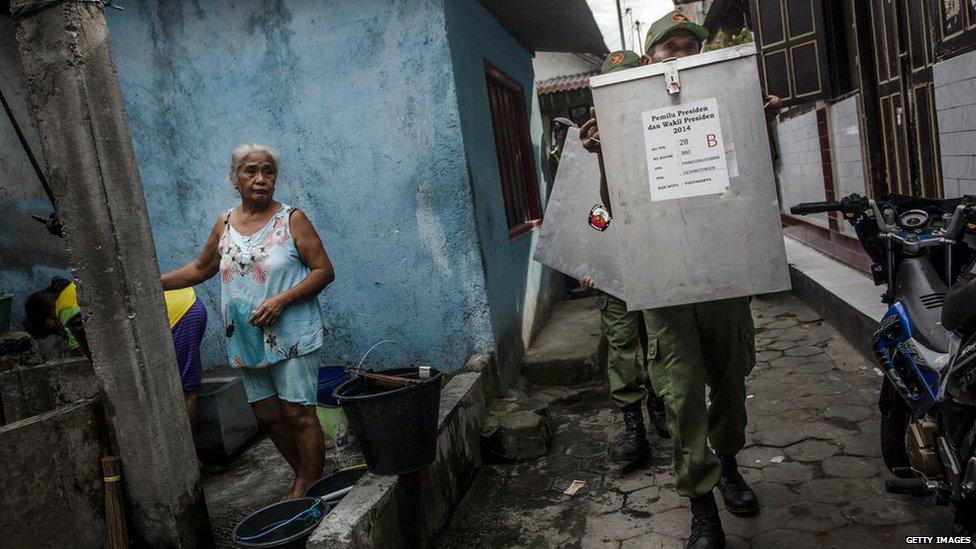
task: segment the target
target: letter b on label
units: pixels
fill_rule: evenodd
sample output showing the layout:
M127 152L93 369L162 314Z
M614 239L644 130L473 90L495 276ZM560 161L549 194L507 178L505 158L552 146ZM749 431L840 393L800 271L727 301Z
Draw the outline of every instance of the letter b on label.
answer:
M707 134L706 137L707 144L708 148L712 148L718 145L716 134Z

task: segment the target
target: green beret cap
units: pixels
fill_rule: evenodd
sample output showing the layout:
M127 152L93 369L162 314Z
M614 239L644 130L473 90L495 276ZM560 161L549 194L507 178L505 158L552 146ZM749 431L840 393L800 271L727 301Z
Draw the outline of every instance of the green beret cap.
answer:
M653 23L648 30L644 44L645 54L654 45L661 40L670 32L677 29L684 29L690 31L698 38L699 42L703 42L709 37L709 30L691 21L682 13L678 11L672 11Z
M640 57L636 52L629 50L621 50L610 53L604 60L601 67L601 74L605 74L620 70L639 66Z

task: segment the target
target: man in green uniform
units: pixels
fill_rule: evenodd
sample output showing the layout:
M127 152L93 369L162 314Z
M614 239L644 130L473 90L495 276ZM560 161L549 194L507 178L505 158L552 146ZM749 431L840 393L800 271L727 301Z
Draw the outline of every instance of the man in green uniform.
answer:
M728 511L737 516L752 516L759 512L758 500L738 471L735 455L743 448L745 440L746 408L745 378L755 365L754 329L748 297L645 310L644 315L647 328L649 366L653 386L665 400L669 430L673 436L676 488L679 494L691 498L692 524L687 548L725 547L725 538L712 490L718 486ZM673 57L682 57L699 53L708 31L675 11L655 22L648 31L642 63L657 63ZM581 138L588 149L600 140L594 117L581 128ZM767 109L779 109L779 98L767 97ZM706 385L709 389L707 406L705 392Z
M644 387L650 385L639 357L641 313L628 311L627 304L622 300L597 289L597 302L601 316L601 327L608 340L608 375L612 401L622 411L624 430L616 444L610 450L610 459L626 468L638 465L651 448L646 435L641 402L647 397L647 407L650 418L660 436L670 438L667 428L663 400ZM600 67L603 74L640 66L640 56L635 52L628 50L611 52ZM605 208L612 214L606 181L600 156L601 170L600 194ZM588 275L579 281L584 289L596 289L597 283ZM612 226L607 230L614 230Z

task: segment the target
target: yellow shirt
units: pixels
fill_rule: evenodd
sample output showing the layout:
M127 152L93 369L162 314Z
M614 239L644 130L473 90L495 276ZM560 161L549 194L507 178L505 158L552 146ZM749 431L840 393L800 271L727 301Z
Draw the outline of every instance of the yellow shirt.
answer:
M169 325L171 329L178 323L195 302L196 298L195 292L192 286L184 289L164 291L164 299L166 307Z
M164 292L164 299L166 307L169 326L172 329L186 313L195 302L196 296L193 287L174 290ZM71 283L61 293L55 303L55 309L58 320L64 325L73 317L80 312L77 299L77 289L75 284Z

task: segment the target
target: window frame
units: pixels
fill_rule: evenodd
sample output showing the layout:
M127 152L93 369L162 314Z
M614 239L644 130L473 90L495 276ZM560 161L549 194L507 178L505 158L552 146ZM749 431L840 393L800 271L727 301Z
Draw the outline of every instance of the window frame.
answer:
M543 217L537 171L532 143L526 97L523 86L486 60L485 65L486 88L503 202L510 243L541 226ZM508 122L499 126L500 117L508 117ZM495 109L500 103L504 103L501 108ZM498 97L500 92L505 97Z
M950 33L945 31L945 5L943 0L928 2L928 15L931 26L929 39L934 45L935 62L946 60L961 54L976 50L976 7L968 0L960 0L960 28Z

